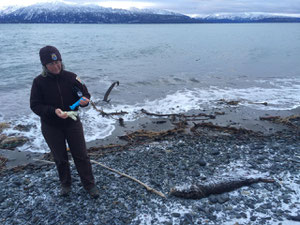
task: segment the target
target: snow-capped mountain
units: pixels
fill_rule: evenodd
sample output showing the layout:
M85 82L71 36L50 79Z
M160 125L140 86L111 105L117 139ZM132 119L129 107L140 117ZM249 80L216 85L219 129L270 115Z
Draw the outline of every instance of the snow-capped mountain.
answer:
M194 19L184 15L163 10L158 11L152 10L146 10L134 9L130 10L107 8L92 4L69 4L62 2L52 2L48 3L41 3L19 8L10 7L0 11L0 23L188 23L193 22Z
M214 23L240 23L261 22L300 22L300 15L292 16L293 15L271 13L249 12L245 13L224 13L207 15L197 16L192 17L194 18L201 22Z
M199 16L192 17L185 15L165 10L149 9L142 9L132 8L129 10L108 8L93 4L84 4L68 3L61 0L44 3L40 3L24 7L16 6L10 6L0 10L0 23L233 23L266 22L300 22L300 16L291 16L279 14L255 13L234 13L232 14L228 13Z
M19 9L21 7L19 6L7 6L9 7L5 7L1 9L0 7L0 15L4 15L9 14Z

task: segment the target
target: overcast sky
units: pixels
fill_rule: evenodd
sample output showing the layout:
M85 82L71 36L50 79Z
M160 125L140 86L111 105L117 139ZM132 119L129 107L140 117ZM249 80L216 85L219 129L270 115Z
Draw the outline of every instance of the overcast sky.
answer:
M164 9L188 15L199 14L226 13L236 12L234 13L250 12L281 13L288 14L300 14L300 0L159 0L135 0L131 1L125 0L108 1L94 0L65 0L69 2L80 3L96 3L100 5L105 7L120 8L127 9L131 7L142 8L147 8ZM39 2L50 1L48 0L0 0L0 7L14 4L15 5L27 5Z

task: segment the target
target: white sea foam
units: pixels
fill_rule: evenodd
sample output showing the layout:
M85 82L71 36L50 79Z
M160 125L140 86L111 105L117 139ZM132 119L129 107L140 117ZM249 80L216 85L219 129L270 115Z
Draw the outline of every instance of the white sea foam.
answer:
M9 122L10 124L10 128L4 130L3 133L7 135L18 136L22 136L28 138L29 141L27 142L22 146L18 148L18 150L23 151L27 151L38 152L43 153L48 152L48 148L42 136L42 134L40 130L40 121L39 117L33 114L31 114L27 116L23 116L18 120L13 120ZM30 129L29 131L19 131L14 127L20 124L22 125L26 125L31 128Z
M95 110L92 107L87 110L81 110L80 113L80 117L84 127L86 141L92 141L98 139L102 139L108 136L112 133L115 128L114 123L115 123L115 119L101 116L100 113Z
M221 88L214 86L203 88L185 89L176 91L175 93L169 94L164 97L150 101L145 99L144 102L137 103L133 105L127 104L108 104L101 107L105 112L116 112L125 111L129 113L121 117L126 121L133 121L144 115L141 112L141 108L153 113L184 113L190 110L207 109L229 107L225 104L221 103L220 99L240 101L240 105L250 107L255 109L272 110L289 110L300 106L300 81L293 79L273 79L271 86L269 81L259 80L258 83L268 82L268 88L257 87L241 88ZM37 116L30 114L9 122L13 125L8 129L3 132L8 135L21 135L27 137L30 141L17 150L27 150L37 152L47 152L48 148L44 141L40 131L40 122ZM109 117L103 117L92 107L88 107L80 110L80 116L84 127L86 140L91 141L105 138L111 135L115 128L115 123L119 116ZM30 131L18 131L13 128L16 124L31 125ZM259 104L267 101L268 105Z
M194 109L198 109L221 108L222 106L220 100L223 99L227 101L233 100L240 101L240 104L246 106L257 109L270 110L288 110L296 108L300 106L300 84L292 84L290 80L289 82L285 82L286 86L282 86L267 88L255 87L239 89L227 88L223 88L223 89L213 86L206 88L196 88L192 90L184 89L168 95L163 98L136 104L137 105L112 105L107 111L125 111L129 113L124 119L131 120L136 119L141 109L144 109L156 113L182 113ZM268 102L267 106L259 103Z

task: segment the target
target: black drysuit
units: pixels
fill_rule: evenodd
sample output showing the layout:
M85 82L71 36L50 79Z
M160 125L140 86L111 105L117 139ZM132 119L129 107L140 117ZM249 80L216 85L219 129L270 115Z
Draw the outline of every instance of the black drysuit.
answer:
M87 153L83 130L79 117L77 122L70 118L63 119L58 117L55 113L55 109L59 108L64 111L70 111L69 106L76 102L79 98L75 90L80 90L85 98L90 99L90 95L85 85L82 84L74 73L62 70L60 74L53 74L49 73L45 76L39 75L34 79L31 90L30 103L30 107L34 113L40 116L42 133L53 155L57 168L61 184L63 186L67 187L71 185L71 179L70 166L68 161L68 157L66 149L66 140L68 144L83 186L88 190L92 188L95 184L90 161Z

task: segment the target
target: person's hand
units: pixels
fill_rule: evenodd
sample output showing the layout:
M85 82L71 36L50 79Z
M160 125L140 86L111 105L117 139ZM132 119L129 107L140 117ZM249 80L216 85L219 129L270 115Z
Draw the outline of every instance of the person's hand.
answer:
M64 119L68 118L68 117L67 113L62 111L61 109L57 108L55 111L56 115L61 118Z
M89 102L91 100L87 99L89 98L83 97L82 98L80 101L80 105L82 106L86 106Z

